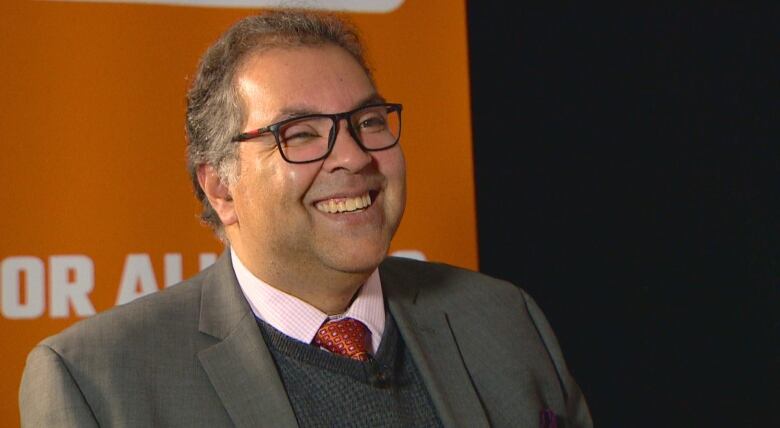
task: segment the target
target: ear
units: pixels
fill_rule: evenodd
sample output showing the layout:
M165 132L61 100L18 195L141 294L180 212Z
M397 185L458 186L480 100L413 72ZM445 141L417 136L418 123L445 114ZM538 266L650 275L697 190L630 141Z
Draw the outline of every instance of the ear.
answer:
M197 170L197 175L200 186L206 195L211 205L217 213L222 223L226 226L228 226L236 223L238 219L234 207L233 199L230 193L229 187L222 180L216 170L212 165L200 165Z

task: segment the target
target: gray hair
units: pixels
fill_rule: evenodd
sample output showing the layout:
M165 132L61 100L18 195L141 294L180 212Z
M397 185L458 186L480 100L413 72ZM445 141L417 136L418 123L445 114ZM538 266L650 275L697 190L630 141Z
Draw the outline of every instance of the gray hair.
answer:
M242 19L225 32L203 55L191 86L187 94L186 131L188 144L187 165L196 197L202 204L201 220L212 228L220 239L226 241L223 225L198 182L197 171L200 165L212 165L222 181L232 184L238 179L238 145L231 139L240 133L246 119L243 102L236 88L235 79L237 71L249 55L273 48L281 47L314 46L329 44L338 46L349 52L363 68L371 80L371 74L363 55L363 49L356 29L344 20L333 15L299 10L278 10Z

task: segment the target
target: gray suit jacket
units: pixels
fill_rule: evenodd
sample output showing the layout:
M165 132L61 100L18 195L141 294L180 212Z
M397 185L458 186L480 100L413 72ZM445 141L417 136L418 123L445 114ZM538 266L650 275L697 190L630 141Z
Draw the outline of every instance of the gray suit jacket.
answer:
M82 427L105 426L126 427L179 426L296 427L296 419L281 380L252 313L238 285L227 253L213 266L182 284L87 319L40 343L29 355L20 390L21 425L31 427ZM583 396L567 369L553 333L534 301L516 286L472 272L442 265L389 257L379 268L386 301L445 427L482 427L487 426L540 427L540 411L551 408L557 416L559 427L591 427L592 423Z

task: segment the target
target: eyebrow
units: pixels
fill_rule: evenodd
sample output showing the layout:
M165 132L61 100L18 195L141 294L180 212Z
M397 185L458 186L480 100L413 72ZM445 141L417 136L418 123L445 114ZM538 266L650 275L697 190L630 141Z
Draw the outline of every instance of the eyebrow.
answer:
M314 110L308 107L300 106L292 106L283 109L281 112L272 119L271 123L275 123L281 121L291 118L315 114L323 114L323 112ZM385 98L377 93L373 93L354 105L350 110L357 109L368 105L384 103L386 102Z

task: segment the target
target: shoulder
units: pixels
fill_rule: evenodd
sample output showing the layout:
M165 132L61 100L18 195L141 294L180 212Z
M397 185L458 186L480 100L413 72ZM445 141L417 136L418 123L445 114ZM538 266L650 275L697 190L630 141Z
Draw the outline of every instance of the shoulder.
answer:
M538 336L550 346L557 347L557 343L544 315L532 297L521 288L513 283L466 269L445 264L390 257L380 267L383 288L392 300L410 299L414 305L433 311L440 310L479 323L487 322L495 326L506 326L507 331L517 331L519 325L524 327L529 336Z
M100 355L107 356L111 354L126 355L137 350L150 350L167 342L181 340L180 335L188 331L197 332L202 285L205 277L210 273L206 270L198 275L181 283L123 305L108 310L76 323L58 334L44 339L39 345L49 348L66 360L87 358Z
M478 301L484 304L498 303L502 305L511 301L525 306L528 296L521 288L507 281L499 279L474 271L442 263L428 262L396 257L388 257L379 268L382 276L383 287L400 288L407 293L422 293L440 302L447 302L468 301L472 304Z
M387 257L380 266L380 272L391 272L395 275L404 275L432 280L448 281L457 284L462 284L485 283L500 287L505 286L513 286L508 282L494 278L484 274L467 269L443 263L416 260L407 258L397 257Z
M23 421L32 426L96 426L95 420L108 425L137 421L134 425L149 426L173 416L178 420L194 419L193 415L221 417L222 410L211 402L213 391L209 386L208 378L199 362L199 352L212 346L220 340L200 331L202 294L209 285L231 287L218 276L212 277L214 269L210 268L184 282L81 321L58 334L42 341L28 356L20 388L20 407ZM197 412L185 404L192 401L199 402ZM65 414L57 409L69 409Z

